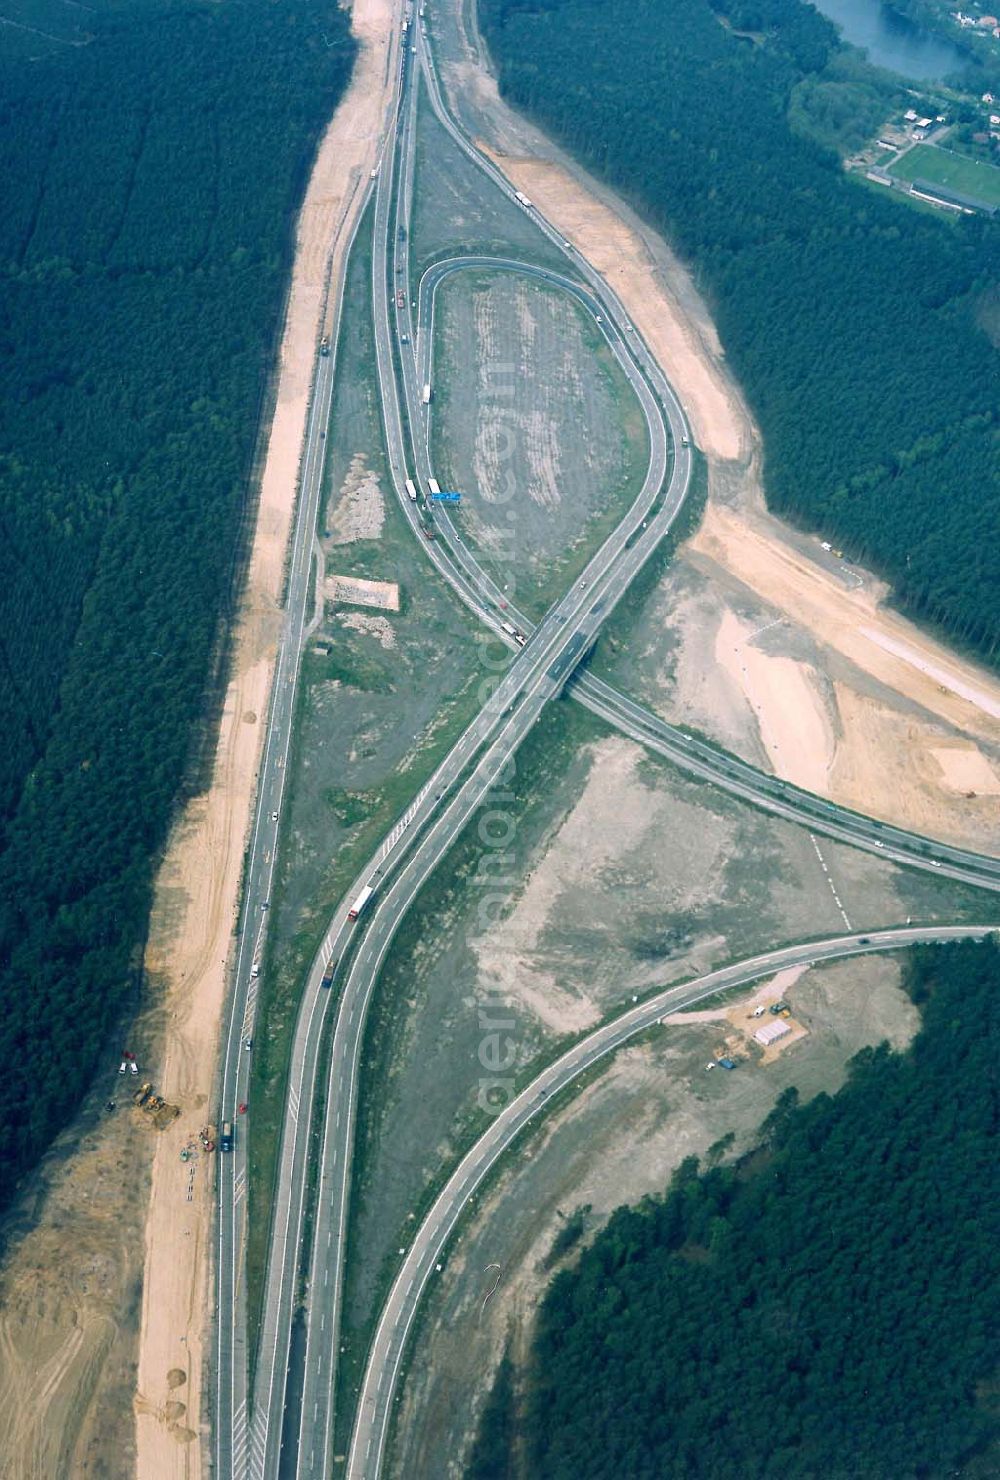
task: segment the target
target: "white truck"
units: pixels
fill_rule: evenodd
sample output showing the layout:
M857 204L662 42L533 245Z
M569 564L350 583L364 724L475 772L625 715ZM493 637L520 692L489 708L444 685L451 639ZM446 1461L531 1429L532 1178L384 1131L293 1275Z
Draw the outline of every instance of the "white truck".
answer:
M405 487L408 498L413 502L417 502L417 490L413 479L407 478L405 481Z
M522 191L514 191L514 199L523 207L527 209L532 208L532 202Z
M440 488L436 479L428 476L427 485L429 495L433 497L440 494Z
M375 891L371 885L365 885L360 892L348 912L348 919L355 922L367 906Z
M432 394L431 385L427 382L423 387L421 400L423 405L427 405L430 404Z
M527 640L523 634L510 623L502 620L501 625L502 630L508 635L520 646L525 646Z

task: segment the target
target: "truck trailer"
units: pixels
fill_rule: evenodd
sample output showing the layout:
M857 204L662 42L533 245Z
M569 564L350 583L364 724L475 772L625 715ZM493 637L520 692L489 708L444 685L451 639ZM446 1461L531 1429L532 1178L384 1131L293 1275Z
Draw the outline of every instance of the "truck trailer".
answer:
M357 920L366 907L375 892L374 888L370 885L365 885L362 889L348 912L348 919L352 921Z
M335 971L338 963L337 959L331 959L327 966L321 981L321 987L328 990L332 985Z
M428 492L431 497L435 497L440 494L440 488L436 479L432 477L428 477L427 484Z
M413 502L417 502L417 490L413 479L407 478L405 481L405 487L408 498Z
M426 383L423 387L421 400L423 405L430 405L432 394L430 383Z

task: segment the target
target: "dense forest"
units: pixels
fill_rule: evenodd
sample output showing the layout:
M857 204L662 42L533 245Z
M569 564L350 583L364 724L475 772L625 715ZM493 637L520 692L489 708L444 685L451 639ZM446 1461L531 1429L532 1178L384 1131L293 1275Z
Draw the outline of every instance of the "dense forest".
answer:
M757 1149L737 1164L700 1172L694 1159L681 1166L666 1196L615 1214L575 1266L556 1276L541 1306L527 1373L517 1380L504 1362L467 1469L469 1480L588 1480L788 1477L879 1480L996 1475L999 1416L996 1333L1000 1327L1000 1197L995 1172L1000 1044L1000 948L993 942L921 949L910 964L909 988L924 1012L920 1034L905 1054L866 1049L854 1060L844 1089L801 1106L788 1090L764 1125Z
M134 997L154 856L163 845L178 787L192 763L247 528L256 438L280 321L294 215L319 133L344 89L354 52L346 15L333 2L230 0L224 5L146 1L142 5L76 9L88 29L69 43L29 25L5 32L0 55L0 167L6 187L0 226L0 529L0 698L5 734L0 767L0 1204L74 1109L101 1053L112 1063L120 1046L111 1032Z
M790 0L481 0L481 16L505 94L607 179L668 236L692 267L764 436L766 489L772 508L806 526L822 530L890 578L903 605L994 660L1000 651L1000 485L997 456L997 359L983 329L1000 262L1000 223L975 216L954 220L917 210L844 173L836 149L823 140L843 98L877 118L877 99L862 99L856 62L848 70L831 24L809 6Z

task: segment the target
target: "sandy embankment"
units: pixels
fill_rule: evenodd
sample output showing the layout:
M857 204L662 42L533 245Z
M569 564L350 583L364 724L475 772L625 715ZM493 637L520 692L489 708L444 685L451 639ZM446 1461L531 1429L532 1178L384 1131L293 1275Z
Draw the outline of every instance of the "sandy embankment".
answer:
M320 146L299 223L291 293L281 353L278 393L263 479L247 591L239 621L232 680L226 701L211 789L190 807L176 830L158 884L148 957L150 975L162 982L170 1020L158 1079L164 1095L183 1106L182 1117L157 1140L148 1220L136 1407L138 1475L158 1480L200 1475L205 1431L201 1403L212 1310L210 1244L214 1181L210 1159L197 1168L192 1199L187 1196L189 1168L178 1159L181 1148L210 1116L220 1022L245 840L251 816L254 784L278 634L278 608L328 264L337 283L343 271L344 248L378 150L391 91L393 37L391 0L354 0L353 27L361 46L353 80ZM177 1414L177 1371L185 1373L183 1413Z
M655 260L638 231L586 187L584 172L515 149L533 147L533 132L513 119L490 85L467 64L453 70L454 84L471 87L505 148L482 145L493 161L609 282L671 381L684 405L698 444L708 458L710 497L705 519L681 557L707 576L718 592L714 673L700 666L696 694L680 695L681 717L714 733L713 715L731 710L733 681L741 691L747 730L783 777L836 800L895 822L989 851L1000 852L1000 818L993 798L1000 790L1000 685L994 675L959 657L883 605L885 587L865 571L835 567L809 555L806 542L766 511L758 480L759 436L738 390L726 373L722 350L703 316L690 312L691 285L679 263ZM789 636L804 635L817 651L815 668L795 657L766 654L747 642L737 660L729 640L749 602L761 612L760 623L781 618ZM675 613L670 618L681 632L683 620ZM820 678L831 680L821 695Z

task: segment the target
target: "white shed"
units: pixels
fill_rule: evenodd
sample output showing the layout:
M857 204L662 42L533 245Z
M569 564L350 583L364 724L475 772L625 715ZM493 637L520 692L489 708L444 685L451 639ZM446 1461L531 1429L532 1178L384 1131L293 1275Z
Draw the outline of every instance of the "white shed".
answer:
M755 1031L754 1037L762 1046L767 1047L789 1034L791 1030L787 1022L779 1018L774 1021L766 1024Z

